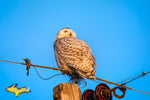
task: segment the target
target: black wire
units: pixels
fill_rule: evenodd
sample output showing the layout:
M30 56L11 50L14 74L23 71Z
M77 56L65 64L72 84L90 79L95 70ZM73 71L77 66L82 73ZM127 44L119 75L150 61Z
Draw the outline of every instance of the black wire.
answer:
M119 82L116 83L122 83L126 81L134 78L138 76L141 76L141 74L137 74L139 75L135 75L131 77L126 79Z
M62 73L56 74L48 78L43 78L39 73L37 69L33 66L33 67L35 70L38 76L43 80L48 80L56 76L61 75L62 75Z
M122 84L126 84L131 82L141 77L145 76L145 75L150 73L150 71L146 73L144 71L143 73L139 75L134 75L139 77L136 77L131 80L124 83ZM127 79L132 79L130 78L129 78Z
M101 81L91 80L98 83L101 83Z
M129 83L143 76L139 76L129 81L124 83L125 84Z
M122 83L124 85L133 81L141 77L145 76L145 75L150 73L150 71L146 73L144 72L141 74L135 75L122 81L116 83ZM98 83L102 83L100 82L95 80L91 80ZM110 83L104 83L107 84L112 84ZM129 81L126 80L130 80L130 81ZM126 82L124 81L128 81L127 82ZM131 80L129 79L133 79ZM124 82L126 83L123 83Z
M87 82L83 79L84 80L80 80L83 81L85 83L84 86L83 86L79 88L84 88L87 84Z

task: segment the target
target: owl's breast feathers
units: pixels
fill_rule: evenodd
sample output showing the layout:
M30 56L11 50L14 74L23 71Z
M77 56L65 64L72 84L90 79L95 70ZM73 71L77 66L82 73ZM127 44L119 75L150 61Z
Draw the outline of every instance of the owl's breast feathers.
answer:
M54 44L55 55L56 57L57 63L60 68L64 68L64 69L68 67L68 68L73 69L80 71L84 73L92 73L93 69L95 72L94 66L96 66L96 64L94 56L93 57L92 52L88 44L85 42L81 40L74 37L64 37L66 38L61 38L56 40Z

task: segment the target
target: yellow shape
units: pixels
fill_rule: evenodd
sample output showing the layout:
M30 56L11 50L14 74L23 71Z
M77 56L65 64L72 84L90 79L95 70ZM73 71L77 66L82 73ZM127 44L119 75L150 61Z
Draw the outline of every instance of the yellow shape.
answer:
M20 87L22 88L17 87L16 88L17 84L13 84L12 86L6 88L7 91L10 92L15 93L15 96L18 97L20 95L18 94L30 92L30 89L27 87Z

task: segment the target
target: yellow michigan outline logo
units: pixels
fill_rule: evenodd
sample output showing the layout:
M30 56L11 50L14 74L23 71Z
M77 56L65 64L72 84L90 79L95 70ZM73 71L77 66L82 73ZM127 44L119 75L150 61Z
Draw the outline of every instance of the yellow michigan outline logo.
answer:
M14 84L9 87L4 88L6 89L6 91L13 93L15 93L15 96L18 97L20 93L21 94L24 93L28 93L32 91L27 87L17 87L16 88L17 84Z

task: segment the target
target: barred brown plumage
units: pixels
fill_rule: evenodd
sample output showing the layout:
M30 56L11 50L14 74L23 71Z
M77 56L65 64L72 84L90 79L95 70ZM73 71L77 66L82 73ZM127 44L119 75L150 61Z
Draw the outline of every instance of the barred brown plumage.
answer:
M57 35L54 44L55 55L58 67L66 70L66 72L63 71L62 73L71 76L71 78L76 84L79 80L80 82L80 78L84 78L86 76L93 75L93 76L95 75L95 71L94 66L96 66L96 64L94 56L92 55L92 51L88 44L85 42L77 38L76 35L72 29L68 28L64 28L60 30Z

